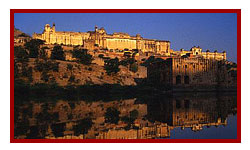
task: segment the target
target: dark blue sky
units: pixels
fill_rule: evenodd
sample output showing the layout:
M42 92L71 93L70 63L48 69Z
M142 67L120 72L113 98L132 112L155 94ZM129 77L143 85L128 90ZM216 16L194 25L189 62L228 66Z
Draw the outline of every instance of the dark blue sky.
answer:
M42 32L45 24L51 24L55 22L57 31L69 31L84 32L94 30L94 26L104 27L108 33L119 32L126 32L133 36L139 33L145 38L150 38L164 40L169 40L171 43L171 49L178 50L182 48L189 50L193 46L200 46L204 51L208 49L213 52L216 48L220 52L226 49L228 60L236 62L237 60L237 15L233 13L192 13L186 14L178 13L180 14L170 13L128 13L124 14L118 13L66 13L17 13L14 17L14 21L15 27L30 35L34 32L38 33Z

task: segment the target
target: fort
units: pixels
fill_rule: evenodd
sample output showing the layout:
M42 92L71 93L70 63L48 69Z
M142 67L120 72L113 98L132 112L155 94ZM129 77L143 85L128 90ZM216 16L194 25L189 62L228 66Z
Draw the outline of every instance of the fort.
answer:
M93 56L93 63L97 64L96 66L104 67L105 63L103 58L99 57L101 55L107 58L117 58L121 61L127 58L125 54L129 53L134 55L128 55L134 59L139 67L138 76L145 78L148 83L154 83L154 85L163 85L172 89L193 90L209 89L216 90L223 88L230 88L232 87L236 89L237 85L237 64L233 71L230 66L231 62L227 61L227 55L226 51L220 52L216 49L213 53L208 50L204 52L200 46L194 46L189 50L182 49L178 50L173 50L170 45L170 41L164 40L148 39L144 38L139 34L132 36L127 33L117 32L109 35L103 27L99 28L95 26L94 31L78 32L56 31L56 27L54 23L52 26L46 23L44 30L41 34L35 33L33 35L33 39L39 39L45 41L43 46L49 59L55 45L60 45L64 52L66 61L75 61L75 59L72 52L76 49L87 49L89 54ZM25 39L21 36L15 36L15 45L30 40L27 38ZM149 62L145 69L145 67L141 65L148 60L150 56L162 61Z
M55 25L54 23L52 27L51 28L49 24L46 24L44 30L42 34L33 34L33 38L38 39L44 40L47 44L51 44L74 45L82 45L84 48L89 49L94 49L95 47L99 47L100 49L119 50L130 49L128 50L136 49L140 50L143 52L150 52L159 53L161 54L168 53L170 49L170 42L168 41L157 40L151 39L146 39L142 38L140 34L138 34L135 36L130 36L130 35L126 33L116 32L112 34L107 34L105 29L103 27L99 29L96 25L94 31L82 32L74 32L56 31Z
M81 46L86 49L90 50L99 49L103 49L107 50L111 52L116 50L116 52L126 50L137 50L141 55L145 54L148 56L155 55L153 56L174 57L178 57L189 54L195 56L201 56L208 59L226 60L226 52L224 51L220 54L216 49L213 53L208 50L206 52L202 52L202 48L194 46L190 50L186 50L182 49L179 51L172 50L170 45L170 41L164 40L149 39L143 38L140 34L136 34L136 36L132 36L127 33L117 32L109 35L103 27L99 28L96 25L94 31L82 32L77 32L57 31L54 23L52 27L48 24L46 24L43 33L41 34L34 33L32 38L37 39L44 40L46 44L53 44L51 45L58 44L68 46Z

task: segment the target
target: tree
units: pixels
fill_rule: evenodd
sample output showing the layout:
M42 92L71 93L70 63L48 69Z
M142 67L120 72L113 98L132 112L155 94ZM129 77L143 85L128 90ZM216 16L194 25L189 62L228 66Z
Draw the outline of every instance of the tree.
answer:
M135 109L131 111L130 112L130 118L131 122L135 122L133 121L136 120L138 116L139 112Z
M99 54L98 56L99 58L103 58L104 56L104 54Z
M54 45L51 55L51 59L60 60L65 60L65 55L63 49L60 45L56 45L55 47Z
M120 113L121 112L116 109L117 108L110 107L108 108L107 109L105 113L105 122L110 123L112 123L117 124L120 119L119 117Z
M42 47L39 54L39 57L43 59L47 59L47 54L46 50L49 49L47 46L46 47Z
M66 123L61 123L57 124L52 124L51 127L53 133L55 137L63 137L64 136L64 132L66 127Z
M16 59L14 62L14 79L17 79L19 76L19 69Z
M87 49L74 49L72 53L72 56L77 59L77 61L81 63L86 65L90 65L91 64L93 60L92 55L88 54L88 53Z
M120 65L127 66L132 64L136 61L135 60L134 58L126 58L128 59L124 59L119 62Z
M137 63L134 62L134 63L130 65L129 70L135 73L138 71L138 67Z
M15 46L14 49L14 56L17 60L19 62L27 62L28 60L28 53L23 47L19 46Z
M22 33L17 36L19 37L30 37L28 34Z
M160 62L165 60L161 58L155 58L154 56L150 56L145 62L140 65L147 67L152 63L155 62Z
M70 83L74 83L75 81L75 76L73 75L71 75L68 81Z
M67 70L72 71L73 67L73 65L71 64L67 64Z
M104 68L105 69L107 74L110 75L113 73L115 73L115 74L120 71L119 64L119 59L117 57L114 59L110 59L105 61Z
M44 43L44 41L39 39L34 39L30 40L31 41L25 43L25 45L24 45L26 49L27 49L29 53L29 57L33 58L37 58L39 55L40 45L43 45Z
M89 129L91 128L93 123L91 118L86 118L84 119L83 119L79 121L78 121L77 125L73 126L74 134L74 135L79 136L81 134L87 134Z
M139 112L135 109L131 111L130 110L129 117L127 116L122 117L121 120L126 123L130 126L131 126L132 122L133 124L136 119L137 119Z

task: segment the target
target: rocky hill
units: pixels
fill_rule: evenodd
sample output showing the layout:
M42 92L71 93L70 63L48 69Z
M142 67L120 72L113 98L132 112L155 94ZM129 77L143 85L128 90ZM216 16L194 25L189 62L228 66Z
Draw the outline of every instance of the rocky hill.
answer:
M108 75L105 70L104 67L96 64L85 65L75 62L55 60L49 60L45 61L41 59L30 58L27 63L17 63L15 64L18 71L17 75L20 77L15 77L15 79L21 79L26 81L31 84L42 83L49 83L47 84L55 83L59 85L59 86L76 85L96 84L100 85L105 84L109 84L132 85L136 85L135 79L141 77L141 74L146 74L145 69L141 71L141 66L138 72L135 73L130 71L127 67L119 65L120 71L116 74L112 75Z
M27 37L31 37L29 35L16 28L14 28L14 37L17 38L21 36Z

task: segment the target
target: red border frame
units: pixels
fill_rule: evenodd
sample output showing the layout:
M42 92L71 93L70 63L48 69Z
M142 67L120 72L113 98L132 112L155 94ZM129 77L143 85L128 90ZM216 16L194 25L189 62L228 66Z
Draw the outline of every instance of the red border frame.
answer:
M10 72L10 143L241 143L241 9L11 9L10 12ZM126 139L122 140L118 139L74 139L14 139L14 13L236 13L237 15L237 139Z

